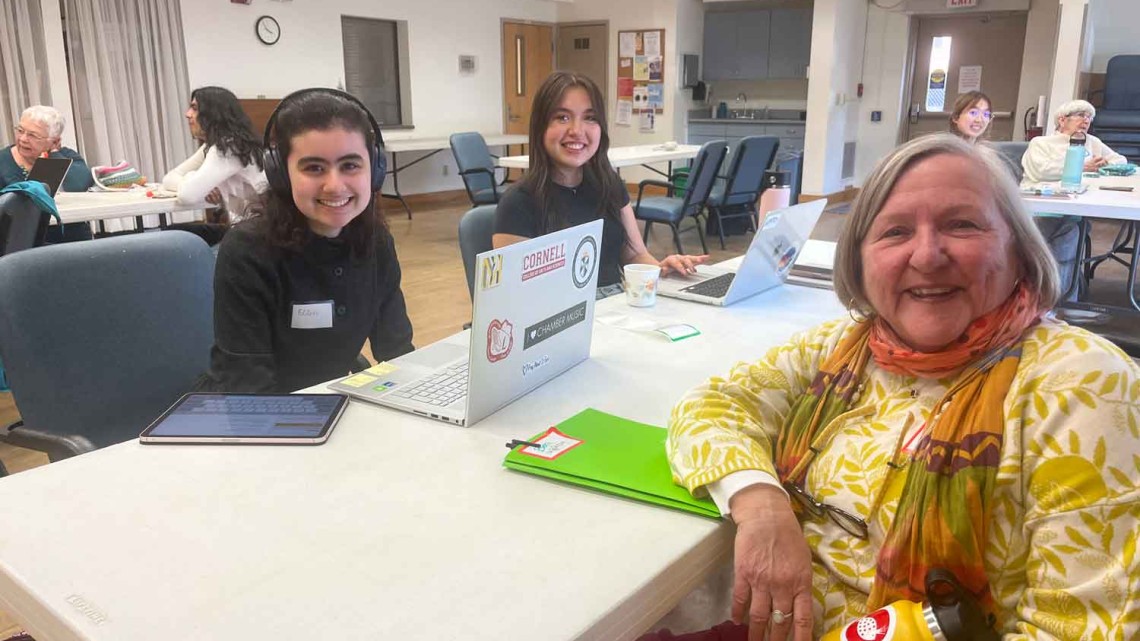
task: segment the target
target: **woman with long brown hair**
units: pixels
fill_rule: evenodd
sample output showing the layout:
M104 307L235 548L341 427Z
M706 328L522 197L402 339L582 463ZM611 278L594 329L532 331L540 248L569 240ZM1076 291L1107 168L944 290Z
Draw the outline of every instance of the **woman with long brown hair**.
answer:
M610 140L606 124L605 102L597 85L588 76L559 70L548 77L537 92L532 106L529 145L531 166L523 179L504 195L496 210L493 243L496 248L601 218L604 222L598 285L600 296L620 292L621 266L632 263L661 265L663 274L671 271L689 273L708 256L671 255L659 261L648 252L639 232L626 187L608 160Z

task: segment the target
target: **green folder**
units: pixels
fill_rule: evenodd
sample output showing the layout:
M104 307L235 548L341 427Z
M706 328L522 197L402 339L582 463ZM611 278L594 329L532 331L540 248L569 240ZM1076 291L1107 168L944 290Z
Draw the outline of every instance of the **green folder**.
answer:
M535 435L530 442L547 442L548 447L541 450L519 444L508 453L503 465L510 469L549 478L712 518L720 518L720 512L711 500L694 498L686 489L674 484L665 451L666 430L655 426L639 423L591 409L587 409L556 426L558 432L581 441L580 445L566 448L556 458L550 459L528 454L527 451L549 452L553 447L549 430Z

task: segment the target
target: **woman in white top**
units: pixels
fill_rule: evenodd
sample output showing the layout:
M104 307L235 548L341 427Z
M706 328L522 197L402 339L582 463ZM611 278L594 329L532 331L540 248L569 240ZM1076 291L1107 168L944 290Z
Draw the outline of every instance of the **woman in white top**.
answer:
M1095 136L1087 133L1097 111L1093 105L1083 100L1073 100L1062 105L1055 113L1057 130L1054 134L1034 138L1030 143L1022 160L1024 175L1023 184L1060 181L1066 153L1071 135L1079 132L1085 135L1086 158L1084 168L1088 172L1094 172L1109 164L1128 163L1127 158L1111 149Z
M236 96L227 89L212 86L199 88L192 92L190 105L186 115L192 136L202 144L192 156L164 176L163 188L178 193L178 201L191 204L207 202L224 210L218 220L229 225L246 217L248 207L256 202L268 186L262 166L262 146Z

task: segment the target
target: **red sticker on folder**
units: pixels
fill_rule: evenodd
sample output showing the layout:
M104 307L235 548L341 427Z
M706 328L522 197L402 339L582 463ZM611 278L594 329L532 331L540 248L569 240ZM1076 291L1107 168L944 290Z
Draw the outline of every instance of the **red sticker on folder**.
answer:
M528 446L517 451L522 454L548 460L553 460L563 455L572 449L584 443L584 441L571 437L559 431L556 427L552 427L541 436L532 440L538 447Z

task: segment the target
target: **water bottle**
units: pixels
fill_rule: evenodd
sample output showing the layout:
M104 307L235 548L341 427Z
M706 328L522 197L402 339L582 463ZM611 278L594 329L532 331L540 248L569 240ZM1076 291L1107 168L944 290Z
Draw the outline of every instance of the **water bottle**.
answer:
M925 581L927 602L919 603L903 600L897 601L843 626L824 635L820 641L884 641L888 639L911 641L1000 641L1001 636L995 631L977 602L958 582L951 572L936 567L928 572Z
M788 172L766 170L763 175L763 183L766 187L761 194L758 209L758 219L761 226L768 213L772 211L785 208L790 205L790 197L791 191Z
M1070 136L1065 158L1061 182L1062 189L1067 192L1077 192L1080 188L1086 153L1085 143L1087 137L1081 132L1076 132Z

